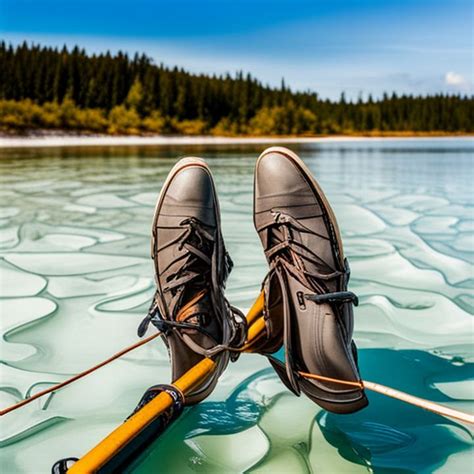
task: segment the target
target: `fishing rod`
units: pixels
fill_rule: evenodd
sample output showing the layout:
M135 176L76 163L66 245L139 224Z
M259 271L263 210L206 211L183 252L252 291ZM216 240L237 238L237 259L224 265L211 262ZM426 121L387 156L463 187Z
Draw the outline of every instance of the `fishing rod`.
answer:
M53 474L111 473L126 465L142 449L166 430L181 414L184 408L186 395L198 386L216 369L216 365L212 359L205 358L170 385L157 385L148 389L132 415L122 424L79 459L73 458L62 459L53 466ZM443 416L449 417L468 424L474 424L474 416L441 405L374 382L364 381L357 382L337 379L299 371L300 377L351 386L373 391ZM151 336L120 351L99 364L67 380L40 392L12 406L0 411L1 416L20 408L38 398L58 390L108 364L127 353L155 339L161 333L156 333ZM262 291L246 315L248 328L246 344L239 351L252 353L265 335L265 324L263 316L264 296Z
M187 393L188 394L216 369L216 364L210 358L205 358L166 388L171 391L163 391L142 407L136 412L68 469L62 471L57 469L57 474L66 473L71 474L98 473L102 474L114 472L133 458L135 453L141 450L152 440L156 439L182 411ZM262 291L246 316L248 328L247 340L245 345L246 351L251 352L252 346L259 341L263 334L262 317L264 298ZM173 389L177 389L178 397L173 396Z

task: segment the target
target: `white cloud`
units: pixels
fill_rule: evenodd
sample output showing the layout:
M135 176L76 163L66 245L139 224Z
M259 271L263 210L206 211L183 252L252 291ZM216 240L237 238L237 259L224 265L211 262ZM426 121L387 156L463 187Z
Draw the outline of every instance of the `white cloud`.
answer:
M453 72L447 72L445 76L445 84L449 86L453 86L459 88L465 88L468 86L468 82L463 75Z

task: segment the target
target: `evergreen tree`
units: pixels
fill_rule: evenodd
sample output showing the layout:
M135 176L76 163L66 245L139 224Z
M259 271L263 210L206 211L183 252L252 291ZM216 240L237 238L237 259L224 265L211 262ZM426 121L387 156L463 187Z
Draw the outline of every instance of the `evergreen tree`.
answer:
M370 94L365 101L361 95L356 102L348 101L343 93L338 101L322 100L312 91L293 92L282 78L280 87L264 85L250 75L239 72L222 76L191 74L181 69L155 65L148 56L136 54L131 59L121 51L114 55L108 53L88 56L83 49L76 47L69 51L65 46L61 49L29 45L25 42L15 47L2 41L0 45L0 100L9 102L3 109L2 123L22 123L19 127L47 125L80 123L86 115L94 124L91 129L103 128L108 116L113 119L113 130L140 129L139 121L147 121L143 128L150 131L164 130L194 132L213 129L226 133L261 133L282 134L303 133L378 132L474 132L474 100L472 96L438 94L421 97L408 95L386 94L375 100ZM26 104L43 117L43 121L25 117ZM69 118L62 122L53 118L56 114L67 113ZM24 119L15 120L10 113L14 108ZM124 110L128 110L126 119L120 122L119 117ZM65 108L57 107L65 102ZM71 113L73 107L80 110Z

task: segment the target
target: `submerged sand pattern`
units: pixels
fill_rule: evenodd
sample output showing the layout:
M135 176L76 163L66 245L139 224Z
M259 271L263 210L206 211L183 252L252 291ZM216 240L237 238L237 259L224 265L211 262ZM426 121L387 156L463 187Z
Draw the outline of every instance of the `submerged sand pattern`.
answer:
M1 151L0 264L1 362L0 403L3 408L96 363L137 340L136 329L147 310L154 291L149 235L154 204L161 186L176 157L188 154L207 156L214 172L220 197L225 241L235 265L226 293L233 304L247 309L257 294L267 269L252 221L252 175L257 149L249 147L188 149L75 149ZM472 140L414 141L352 142L298 145L297 149L325 190L339 220L352 270L351 289L359 295L360 305L356 310L356 334L363 377L463 410L473 411L473 284L474 238ZM370 408L351 416L335 416L322 411L315 405L286 391L262 357L247 354L225 372L215 393L203 404L187 411L177 424L136 461L129 471L150 472L159 465L163 472L375 472L380 468L418 472L468 472L470 465L471 434L465 426L370 393ZM60 392L41 399L0 419L0 453L3 472L48 472L55 459L81 455L126 418L148 385L169 381L168 357L162 341L154 341Z

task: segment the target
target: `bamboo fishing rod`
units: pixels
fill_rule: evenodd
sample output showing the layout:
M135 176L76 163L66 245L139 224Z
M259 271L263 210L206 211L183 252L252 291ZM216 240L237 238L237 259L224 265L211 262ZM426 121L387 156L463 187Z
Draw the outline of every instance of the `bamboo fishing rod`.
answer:
M74 474L100 472L112 472L117 465L117 460L114 468L110 467L117 458L124 458L123 452L127 452L128 457L133 455L132 451L139 450L144 443L140 439L146 430L150 430L157 421L166 420L153 433L156 438L173 420L166 416L173 407L174 401L172 396L166 392L162 392L143 406L74 464L66 472ZM304 372L299 372L300 377L367 389L421 408L437 414L455 419L465 423L474 424L474 416L444 406L377 383L366 381L347 381ZM106 360L87 370L67 380L49 388L8 408L0 410L0 416L19 408L42 396L60 389L79 379L108 364L127 353L149 342L159 336L159 332L120 351ZM247 340L245 346L239 350L245 352L252 352L258 348L260 340L265 336L265 324L263 316L264 302L264 295L262 291L246 316L248 327ZM216 369L216 364L211 359L205 358L171 385L185 399L186 395L203 382Z
M173 399L168 393L161 393L123 423L75 463L67 472L71 474L82 474L100 472L112 472L106 467L120 451L124 449L149 426L159 417L172 407ZM205 358L176 381L171 384L183 393L184 397L203 382L216 368L216 364L211 359ZM250 348L253 342L258 340L262 335L263 327L259 326L263 309L264 297L262 292L249 311L246 317L249 328L246 345ZM258 330L252 329L257 322Z
M137 413L119 427L84 456L67 471L72 474L99 472L108 472L101 469L121 450L136 436L150 423L165 412L171 405L172 401L170 396L162 393L146 405ZM322 381L328 381L345 385L355 385L363 389L367 389L402 401L429 411L467 423L474 424L474 416L432 402L379 384L367 381L358 382L341 380L303 372L299 372L300 376L310 379ZM258 347L258 343L265 333L265 323L262 315L264 306L264 295L262 291L246 316L248 324L248 334L247 341L242 350L246 352L252 352L253 348ZM214 362L209 359L205 359L187 372L182 378L172 384L183 392L184 396L201 383L215 368Z

